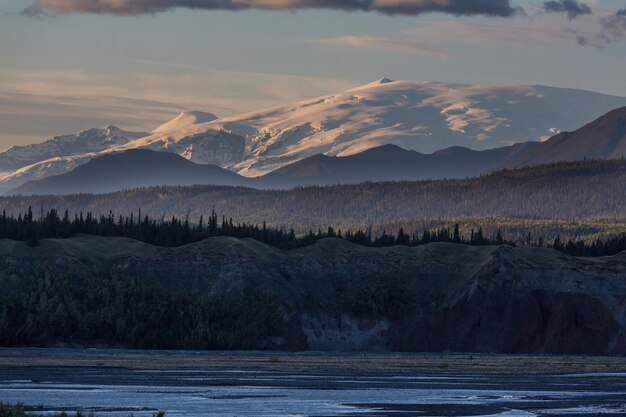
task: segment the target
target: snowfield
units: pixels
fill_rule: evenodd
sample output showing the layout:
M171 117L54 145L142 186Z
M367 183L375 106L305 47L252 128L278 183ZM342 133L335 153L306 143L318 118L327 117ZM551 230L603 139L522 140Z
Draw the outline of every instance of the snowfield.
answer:
M334 94L235 116L220 118L210 113L186 112L148 133L125 132L116 128L94 129L74 135L56 137L40 144L12 148L0 153L0 171L7 172L0 180L0 187L7 189L18 186L26 181L66 172L98 155L132 149L160 150L177 153L196 163L219 165L249 177L261 175L306 157L321 153L337 156L345 156L386 144L394 144L407 149L428 153L452 146L462 146L478 150L500 147L519 142L544 140L561 131L575 129L611 110L626 105L626 98L586 91L542 86L470 85L420 81L393 81L385 78L362 86Z

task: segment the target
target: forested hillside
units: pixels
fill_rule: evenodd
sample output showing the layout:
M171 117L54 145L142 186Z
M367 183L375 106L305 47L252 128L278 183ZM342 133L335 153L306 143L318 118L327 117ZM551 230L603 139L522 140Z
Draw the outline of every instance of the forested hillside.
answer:
M298 188L288 191L262 191L239 187L196 186L188 187L155 187L98 195L87 194L64 196L0 197L0 209L16 216L32 207L36 214L54 208L61 214L67 209L70 215L89 212L96 216L112 213L126 215L140 212L156 219L174 216L196 223L201 215L208 216L213 208L220 214L226 214L239 222L280 226L302 233L330 226L344 229L404 223L415 224L423 220L465 216L481 217L488 216L534 219L571 219L591 216L618 220L606 220L618 228L626 214L626 161L621 159L606 161L585 161L553 164L516 170L507 170L469 179L432 181L367 183L355 185Z
M452 228L426 229L421 233L416 229L405 231L401 225L397 233L384 231L374 234L371 228L341 231L330 227L297 235L295 231L268 227L264 221L262 225L246 223L236 223L222 215L221 225L216 213L212 212L207 221L201 216L197 225L192 225L188 220L182 221L174 217L168 220L155 220L148 217L121 216L115 217L112 212L107 216L94 217L91 213L76 215L71 219L67 210L61 218L53 208L39 219L34 218L33 212L30 208L24 215L8 216L4 212L0 217L0 239L6 239L26 241L30 247L38 246L41 239L52 238L69 238L82 234L102 236L127 237L158 246L181 246L211 237L251 238L280 249L294 249L308 246L326 238L338 238L363 246L375 247L406 246L418 246L435 242L461 243L476 246L501 245L546 246L574 256L599 256L614 255L626 250L626 233L615 233L605 239L569 239L565 241L558 233L552 242L546 240L541 229L534 237L529 230L525 236L512 238L502 234L500 229L490 234L486 233L482 227L472 228L468 234L463 233L458 222Z
M575 258L547 248L496 246L474 246L450 243L431 243L414 247L398 246L382 248L363 247L340 239L322 239L307 247L284 251L251 239L215 237L179 247L158 247L127 238L83 236L66 239L44 239L35 248L14 240L0 239L0 346L121 346L141 348L349 350L520 352L621 355L626 353L624 298L626 294L625 253L601 258Z

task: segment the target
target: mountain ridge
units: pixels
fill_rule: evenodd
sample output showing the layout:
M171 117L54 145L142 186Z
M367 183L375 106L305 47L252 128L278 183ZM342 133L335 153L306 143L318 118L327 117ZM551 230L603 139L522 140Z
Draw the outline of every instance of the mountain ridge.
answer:
M97 154L119 152L134 148L169 151L201 164L215 164L249 177L262 175L302 159L321 153L331 156L346 156L385 144L393 144L423 153L429 153L454 146L463 146L478 150L504 146L516 142L545 139L560 131L579 128L581 120L591 120L614 108L626 105L626 98L579 90L540 86L470 85L419 81L389 81L384 83L378 81L333 94L238 115L218 118L207 112L184 112L149 133L125 139L105 149L80 150L74 147L68 150L56 150L53 155L35 150L44 145L31 145L27 160L9 161L12 151L0 152L0 172L21 169L20 175L6 173L2 188L14 188L27 180L45 177L50 173L58 174L86 162Z
M319 154L293 163L263 176L252 178L244 177L215 165L200 165L190 161L177 154L159 151L133 149L118 153L111 153L98 156L68 172L50 176L39 180L32 180L10 190L5 194L57 194L100 193L147 186L208 184L213 185L238 185L263 189L281 188L288 189L298 186L344 184L384 181L411 181L431 179L464 178L483 174L498 166L501 162L536 143L528 143L482 151L476 151L461 147L448 148L429 155L407 150L391 144L369 149L360 153L343 157L335 157Z
M556 135L532 148L520 153L506 162L501 166L512 168L520 166L535 165L563 160L602 159L611 159L622 158L626 156L626 107L621 107L613 110L572 132L562 132Z

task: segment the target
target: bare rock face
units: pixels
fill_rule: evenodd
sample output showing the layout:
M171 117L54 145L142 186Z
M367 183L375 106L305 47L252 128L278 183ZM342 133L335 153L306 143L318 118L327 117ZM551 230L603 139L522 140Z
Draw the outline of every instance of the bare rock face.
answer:
M90 280L100 280L109 275L134 277L165 294L182 294L187 298L206 297L226 304L252 290L256 297L270 297L277 302L279 335L269 335L259 343L245 348L308 350L345 350L438 351L626 355L626 252L611 257L591 258L574 258L547 248L475 247L455 244L435 243L416 247L366 248L335 239L325 239L305 248L289 251L281 251L250 239L214 238L176 248L155 247L128 239L86 236L63 240L44 240L39 247L30 248L23 242L0 241L0 286L13 297L35 297L28 284L38 274L61 275L84 286L88 294Z
M200 164L211 164L221 166L226 166L240 162L244 156L245 146L245 139L241 136L226 132L222 130L218 132L209 131L186 137L172 145L166 150L177 153L191 161Z

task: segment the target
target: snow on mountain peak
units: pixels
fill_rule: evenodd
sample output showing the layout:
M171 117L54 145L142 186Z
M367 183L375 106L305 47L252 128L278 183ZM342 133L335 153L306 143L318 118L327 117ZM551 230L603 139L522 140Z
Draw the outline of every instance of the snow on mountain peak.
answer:
M45 143L16 148L0 154L0 168L11 170L40 162L26 171L39 173L52 168L45 163L45 159L68 156L71 160L86 161L86 153L119 152L130 149L148 149L172 152L198 163L219 165L247 176L261 175L301 159L317 154L345 156L383 145L392 144L427 154L454 145L480 150L533 140L553 134L555 130L571 130L579 128L583 121L592 120L617 107L626 106L626 98L604 95L588 91L538 86L498 85L469 85L438 82L383 79L337 93L219 119L213 114L196 111L183 112L149 134L123 132L112 126L94 130L84 138L81 134L55 138ZM61 168L70 164L64 159L50 161Z
M217 119L217 116L211 113L199 111L182 111L177 117L156 128L153 132L170 132L186 128L198 124L210 122Z

